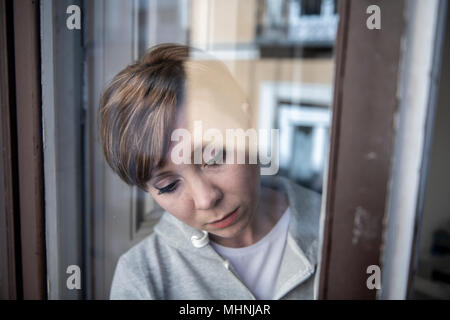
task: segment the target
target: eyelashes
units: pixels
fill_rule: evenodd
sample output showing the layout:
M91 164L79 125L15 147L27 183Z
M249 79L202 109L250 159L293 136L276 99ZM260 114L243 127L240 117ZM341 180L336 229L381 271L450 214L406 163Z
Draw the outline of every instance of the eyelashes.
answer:
M220 153L215 156L215 157L211 159L202 166L205 167L216 167L220 166L225 163L225 154L221 155ZM160 195L170 193L175 191L176 190L178 186L179 180L175 180L175 181L161 188L154 186L154 188L158 190L158 195Z
M166 186L161 188L155 187L158 191L158 195L164 194L165 193L169 193L175 191L179 180L177 180L173 182Z
M224 164L226 160L226 152L220 151L214 156L214 157L207 162L204 166L216 166Z

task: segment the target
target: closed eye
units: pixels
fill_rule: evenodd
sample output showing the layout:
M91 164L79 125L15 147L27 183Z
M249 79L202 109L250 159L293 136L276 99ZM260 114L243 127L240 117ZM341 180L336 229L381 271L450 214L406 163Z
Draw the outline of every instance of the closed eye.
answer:
M175 191L177 187L178 181L178 180L175 181L166 186L161 188L155 187L158 191L158 195L160 195L164 193L169 193Z
M214 158L210 159L209 161L205 163L205 166L217 166L223 164L225 160L224 157L224 153L221 151L217 153Z
M221 164L216 161L214 160L216 159L212 159L208 161L205 165L206 166L214 166L219 165Z

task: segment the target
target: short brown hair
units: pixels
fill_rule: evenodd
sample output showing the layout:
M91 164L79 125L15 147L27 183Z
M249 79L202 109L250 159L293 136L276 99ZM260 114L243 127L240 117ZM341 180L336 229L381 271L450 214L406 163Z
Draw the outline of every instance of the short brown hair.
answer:
M162 44L148 50L141 59L127 67L115 76L105 89L101 97L99 110L100 132L104 153L107 161L111 168L119 175L122 180L131 185L136 185L142 189L147 191L147 183L150 179L153 170L157 167L162 165L163 159L170 146L170 134L177 110L182 103L186 76L184 69L184 62L188 59L190 48L186 46L174 44Z

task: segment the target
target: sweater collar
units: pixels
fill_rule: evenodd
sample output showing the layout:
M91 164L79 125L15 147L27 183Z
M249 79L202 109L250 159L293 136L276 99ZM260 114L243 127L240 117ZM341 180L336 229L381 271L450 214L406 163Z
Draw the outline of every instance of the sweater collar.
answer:
M262 176L261 180L261 184L268 187L275 188L287 194L291 213L291 217L289 227L289 235L288 239L290 248L289 265L295 264L307 273L317 264L317 248L318 228L320 201L320 196L316 193L293 183L286 178L278 176ZM199 239L204 237L204 233L185 224L169 213L165 212L159 222L155 227L155 233L160 236L172 246L187 251L192 251L200 255L210 259L222 259L206 240L206 245L198 247L194 246L192 239Z

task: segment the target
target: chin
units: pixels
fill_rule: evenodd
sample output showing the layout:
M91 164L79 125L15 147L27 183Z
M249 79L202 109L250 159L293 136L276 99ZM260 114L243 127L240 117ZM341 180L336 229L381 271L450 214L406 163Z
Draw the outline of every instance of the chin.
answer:
M221 229L216 229L209 231L208 232L216 236L223 238L231 239L234 238L240 234L245 230L249 223L248 219L243 221L241 220L243 219L239 219L239 221L236 221L236 223L228 227Z

